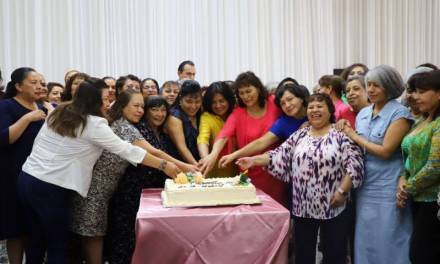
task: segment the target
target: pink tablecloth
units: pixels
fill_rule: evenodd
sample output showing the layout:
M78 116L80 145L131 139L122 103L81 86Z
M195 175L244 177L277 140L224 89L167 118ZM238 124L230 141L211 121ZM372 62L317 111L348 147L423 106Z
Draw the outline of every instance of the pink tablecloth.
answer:
M218 263L226 264L241 263L287 263L287 256L289 221L289 211L258 189L257 194L262 201L262 205L245 205L216 207L170 208L164 208L161 203L160 189L145 189L142 194L136 221L136 248L133 256L132 263Z

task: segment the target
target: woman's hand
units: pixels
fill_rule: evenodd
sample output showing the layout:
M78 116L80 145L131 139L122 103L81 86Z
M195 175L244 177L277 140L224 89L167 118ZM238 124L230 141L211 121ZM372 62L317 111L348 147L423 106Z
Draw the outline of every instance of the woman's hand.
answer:
M346 200L347 198L347 196L343 195L337 191L333 194L333 195L330 202L330 206L334 208L337 207L342 206Z
M42 110L38 109L30 112L23 116L30 122L33 122L45 119L46 118L46 114Z
M350 125L348 121L345 119L341 119L337 121L335 125L336 130L340 131L344 131L343 130L346 125Z
M178 166L181 171L186 172L198 172L199 170L198 166L196 165L191 164L182 162L183 163Z
M397 187L396 198L396 203L397 207L402 209L403 208L406 206L406 202L409 197L409 195L407 191L405 189L406 184L406 180L405 177L401 176L399 179Z
M346 122L344 125L343 129L342 130L350 139L354 140L354 138L357 134L356 132L351 126L349 122Z
M253 167L255 162L253 157L244 157L237 160L236 163L242 170L246 170L252 167L252 165Z
M304 123L300 126L299 130L300 129L310 126L310 123L307 121L303 122Z
M167 163L163 171L165 174L171 178L175 178L177 175L177 174L181 172L181 171L175 164L171 162L167 162Z
M214 168L217 159L212 153L199 160L198 167L199 169L202 173L204 177Z
M237 158L235 156L232 152L231 154L223 156L219 161L219 167L223 168L227 166Z
M43 104L43 106L47 109L47 113L48 115L55 109L51 103L45 101Z

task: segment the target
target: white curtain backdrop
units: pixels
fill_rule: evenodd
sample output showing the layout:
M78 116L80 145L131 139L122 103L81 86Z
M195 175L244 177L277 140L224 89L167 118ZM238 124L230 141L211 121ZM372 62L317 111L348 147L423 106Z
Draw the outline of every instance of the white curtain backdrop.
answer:
M362 62L371 67L381 64L388 64L397 68L402 74L421 63L428 62L440 65L440 1L436 0L184 0L0 0L0 67L6 82L13 69L23 66L31 66L46 76L47 81L62 81L66 70L77 69L98 77L109 75L117 77L129 73L137 74L140 78L155 77L160 83L176 78L177 65L183 60L190 59L196 63L196 79L205 85L217 80L233 80L241 71L252 70L265 82L278 81L287 76L293 77L311 88L321 75L331 73L334 68L342 68L354 62Z

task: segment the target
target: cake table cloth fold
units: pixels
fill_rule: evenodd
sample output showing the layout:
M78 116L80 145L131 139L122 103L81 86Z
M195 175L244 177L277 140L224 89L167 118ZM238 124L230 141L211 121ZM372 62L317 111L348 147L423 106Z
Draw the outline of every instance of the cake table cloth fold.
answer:
M136 220L136 245L132 260L132 264L155 263L225 263L229 264L238 263L287 263L288 239L288 234L290 219L289 212L282 206L261 190L257 190L257 195L263 204L255 205L246 205L211 207L167 208L163 208L160 195L161 189L145 189L142 194L139 209Z

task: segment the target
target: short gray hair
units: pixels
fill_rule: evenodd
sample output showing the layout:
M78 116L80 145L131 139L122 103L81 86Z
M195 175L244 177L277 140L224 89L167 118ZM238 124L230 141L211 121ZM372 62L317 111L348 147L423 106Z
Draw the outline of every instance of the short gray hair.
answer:
M404 84L401 76L399 72L393 68L387 65L379 65L368 72L365 78L367 85L369 81L377 82L384 90L389 100L397 98L401 95L404 90Z

